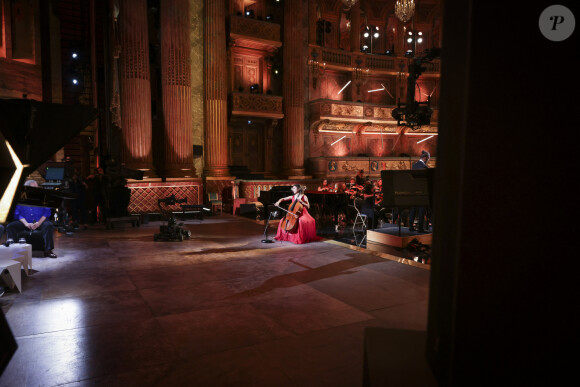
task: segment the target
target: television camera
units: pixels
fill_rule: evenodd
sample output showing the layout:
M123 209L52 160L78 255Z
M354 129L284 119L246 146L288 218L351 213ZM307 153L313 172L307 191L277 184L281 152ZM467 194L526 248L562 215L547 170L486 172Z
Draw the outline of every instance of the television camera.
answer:
M187 198L177 199L174 194L169 197L158 199L158 206L163 217L167 219L167 225L160 225L160 232L155 234L154 235L154 241L182 241L185 239L189 239L191 235L190 231L182 228L183 223L177 223L174 213L168 207L176 204L187 203ZM165 208L160 205L164 204Z
M408 66L409 75L407 79L407 101L405 105L401 105L400 100L397 108L393 109L392 113L392 117L397 120L397 125L410 127L413 130L419 128L424 125L429 125L433 111L430 107L430 95L426 102L421 102L415 101L415 97L416 81L426 69L423 64L431 62L440 56L440 48L432 48L425 51L422 55L412 59Z

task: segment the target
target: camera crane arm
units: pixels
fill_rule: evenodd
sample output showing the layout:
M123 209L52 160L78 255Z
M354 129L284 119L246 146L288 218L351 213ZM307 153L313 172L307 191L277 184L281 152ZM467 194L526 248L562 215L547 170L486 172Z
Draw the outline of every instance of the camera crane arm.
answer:
M397 120L397 125L410 127L411 129L415 129L425 125L429 125L432 112L430 105L430 97L426 104L415 101L415 97L416 81L426 69L423 64L431 62L440 57L440 48L433 48L425 51L423 55L412 59L408 66L409 75L407 79L407 97L405 106L402 107L400 103L397 108L393 109L392 113L392 117Z

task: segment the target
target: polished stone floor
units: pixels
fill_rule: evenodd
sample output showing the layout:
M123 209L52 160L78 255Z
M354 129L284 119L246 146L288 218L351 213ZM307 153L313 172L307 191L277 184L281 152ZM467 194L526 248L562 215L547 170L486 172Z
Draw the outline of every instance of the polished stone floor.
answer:
M422 331L426 330L429 274L428 269L397 262L397 258L335 242L325 241L296 246L288 242L262 243L263 226L247 219L224 214L199 220L187 220L185 225L192 233L192 238L183 242L153 242L153 234L159 230L159 222L151 222L135 229L128 225L109 230L99 226L67 236L57 233L56 246L57 259L33 258L33 273L27 278L23 272L23 293L12 290L0 297L0 304L20 346L0 379L0 386L209 386L232 385L275 386L358 386L362 384L364 327L382 327Z

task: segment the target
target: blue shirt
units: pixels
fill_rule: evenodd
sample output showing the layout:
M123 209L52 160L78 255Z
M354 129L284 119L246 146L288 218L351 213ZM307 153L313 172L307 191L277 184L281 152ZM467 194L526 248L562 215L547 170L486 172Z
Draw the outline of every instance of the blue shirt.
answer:
M33 223L40 220L40 218L44 216L46 219L50 219L51 213L51 209L46 207L39 207L31 206L17 205L15 209L14 215L14 219L19 220L24 218L29 223Z

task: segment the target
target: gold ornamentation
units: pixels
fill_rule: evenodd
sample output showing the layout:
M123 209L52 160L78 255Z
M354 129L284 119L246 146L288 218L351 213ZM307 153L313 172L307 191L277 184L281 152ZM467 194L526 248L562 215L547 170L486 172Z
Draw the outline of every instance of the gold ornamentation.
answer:
M415 9L415 5L414 0L397 0L395 6L395 14L400 21L404 23L410 20L413 16Z

